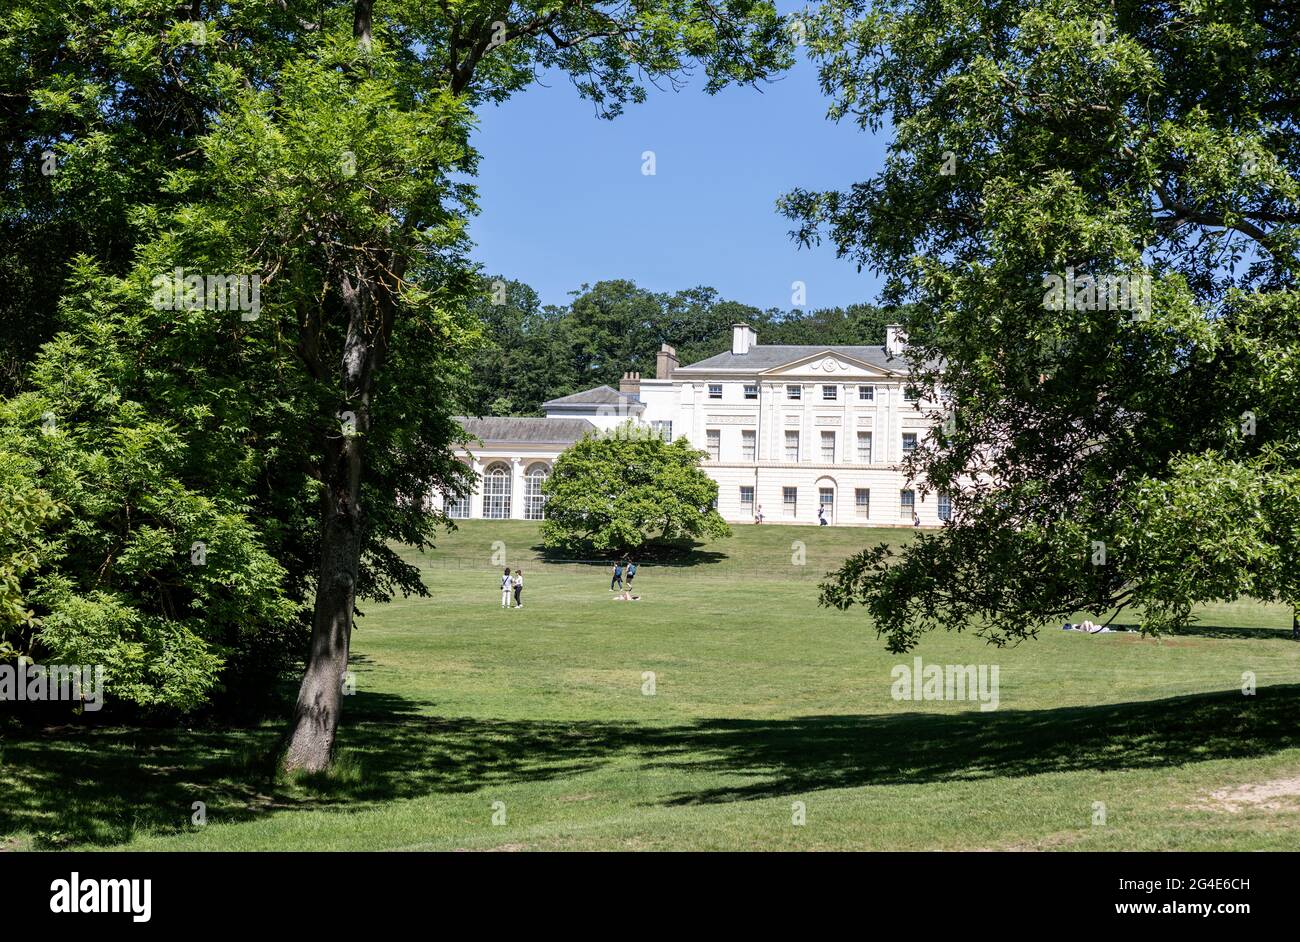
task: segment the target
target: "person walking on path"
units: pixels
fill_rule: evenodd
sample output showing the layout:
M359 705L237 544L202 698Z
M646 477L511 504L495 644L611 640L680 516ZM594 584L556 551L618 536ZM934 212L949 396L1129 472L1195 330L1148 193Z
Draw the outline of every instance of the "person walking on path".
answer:
M621 560L615 562L614 566L610 589L612 592L616 586L621 589L623 586L623 563Z
M522 608L522 590L524 585L524 581L521 569L516 569L512 582L513 586L514 600L516 608Z
M504 568L501 584L501 607L506 609L510 608L510 602L513 587L511 573L508 567Z

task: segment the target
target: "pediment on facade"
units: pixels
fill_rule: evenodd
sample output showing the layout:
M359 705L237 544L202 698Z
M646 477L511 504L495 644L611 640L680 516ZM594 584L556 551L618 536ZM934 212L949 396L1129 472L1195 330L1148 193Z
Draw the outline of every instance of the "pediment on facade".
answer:
M761 375L765 378L796 377L814 380L824 379L839 380L884 379L898 374L841 352L833 351L829 349L765 371Z

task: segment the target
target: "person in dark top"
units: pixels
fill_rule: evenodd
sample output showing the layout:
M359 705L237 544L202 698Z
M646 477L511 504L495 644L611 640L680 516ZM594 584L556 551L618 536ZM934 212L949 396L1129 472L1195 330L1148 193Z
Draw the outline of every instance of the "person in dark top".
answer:
M617 587L621 589L623 586L623 561L616 561L614 566L610 589L612 591Z
M638 567L634 560L630 560L626 568L625 581L626 588L630 589Z

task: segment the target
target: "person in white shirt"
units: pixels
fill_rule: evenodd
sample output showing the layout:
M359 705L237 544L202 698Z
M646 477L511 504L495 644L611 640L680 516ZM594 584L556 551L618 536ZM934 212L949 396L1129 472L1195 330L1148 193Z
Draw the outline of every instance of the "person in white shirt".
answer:
M512 591L512 579L510 570L507 566L503 572L501 587L501 607L509 609Z
M514 599L516 608L522 608L522 590L524 585L524 581L521 570L516 569L512 582L513 587Z

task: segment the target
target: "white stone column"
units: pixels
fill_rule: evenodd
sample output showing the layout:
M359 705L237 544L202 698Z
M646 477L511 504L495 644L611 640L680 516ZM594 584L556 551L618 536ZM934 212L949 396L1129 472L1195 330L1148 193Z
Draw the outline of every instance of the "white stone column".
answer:
M906 485L906 478L898 468L901 461L901 385L891 383L886 390L888 409L886 416L886 430L885 434L886 460L894 470L891 476L891 483L885 496L886 502L883 507L886 519L910 525L910 518L905 516L901 502L901 491ZM919 511L919 501L912 506Z
M470 462L470 468L474 473L475 483L469 499L469 518L479 519L483 518L483 487L482 476L484 464L477 458L473 458Z
M784 385L773 383L767 419L768 423L767 440L767 460L776 461L784 459L784 438L785 416L788 406L785 396Z
M804 384L802 399L803 405L800 428L800 463L806 463L811 460L813 443L816 436L816 418L814 402L816 396L820 394L819 384Z
M856 460L856 420L858 405L858 386L845 384L843 388L845 392L842 419L839 434L839 444L838 463L843 464L851 463ZM840 495L837 488L836 500L838 509Z
M707 397L707 382L695 384L695 406L691 436L692 447L703 450L707 449L707 436L705 432L706 420L706 411L710 406L710 401Z
M898 397L894 395L894 386L881 387L886 398L884 418L884 441L877 444L884 448L882 455L882 460L891 465L897 464L901 445L899 441L899 418L897 414Z
M511 519L524 520L524 459L520 457L513 457L510 459L511 465L511 473L512 489L510 513Z

